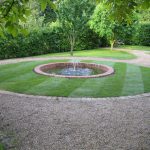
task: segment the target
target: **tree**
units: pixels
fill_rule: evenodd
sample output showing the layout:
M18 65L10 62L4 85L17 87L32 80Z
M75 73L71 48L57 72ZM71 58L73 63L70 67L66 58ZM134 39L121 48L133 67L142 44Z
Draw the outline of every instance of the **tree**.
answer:
M23 22L25 23L28 17L31 13L31 11L29 5L29 1L31 0L1 0L0 3L0 36L4 37L4 33L5 31L13 35L14 36L16 36L19 32L26 33L26 32L25 28L20 24ZM37 0L40 4L42 11L44 11L47 5L51 5L49 6L54 7L54 4L50 1L52 0Z
M31 13L31 11L27 5L30 0L0 0L0 36L4 36L4 32L6 29L6 31L14 36L16 36L18 32L25 32L25 30L20 24L20 22L26 22L26 21L28 17ZM135 10L140 10L138 9L144 10L150 7L150 1L148 0L123 0L125 1L119 0L89 0L92 1L102 2L107 6L107 10L111 11L110 12L110 18L114 18L115 20L119 20L121 21L125 19L127 19L130 23L130 16L133 12ZM40 3L42 11L44 11L48 4L50 7L55 8L55 7L54 3L50 0L35 0ZM62 1L64 0L59 0Z
M77 38L81 31L82 33L88 21L93 9L93 5L89 2L89 0L70 0L63 0L59 3L58 8L58 13L57 11L59 21L62 27L63 32L67 35L69 43L70 43L71 50L70 52L71 56L73 56L73 52L76 41Z
M25 0L20 1L14 0L2 0L0 3L0 35L3 36L4 36L3 34L4 30L5 30L10 33L14 36L16 36L17 32L20 30L24 31L20 24L20 22L25 22L26 20L26 16L28 16L30 12L26 4L27 4L27 1Z
M48 5L47 5L45 10L44 11L44 21L43 21L45 24L55 22L57 19L56 10L55 12L56 9L52 7L51 7ZM54 0L50 0L54 3L56 3L56 1Z
M119 20L117 21L121 22L125 20L129 22L130 24L130 18L134 12L134 11L145 10L149 8L150 8L150 0L94 0L99 3L103 3L104 6L105 4L106 9L109 10L109 15L110 19Z
M116 37L116 32L114 32L116 26L116 22L114 20L110 20L109 17L107 9L102 5L100 3L96 8L94 12L90 21L89 20L90 28L93 30L97 33L98 33L100 37L106 37L109 42L111 44L111 48L112 50Z
M126 21L119 22L119 21L114 19L110 19L109 12L106 7L105 4L101 3L96 8L92 16L90 22L89 20L90 28L92 29L97 33L98 33L100 37L106 37L109 42L111 46L111 51L113 48L114 44L119 37L123 37L119 35L123 35L125 32L129 31L129 27L130 29L132 25L135 21L134 20L133 14L130 21L130 22L129 26Z
M143 10L139 11L138 16L140 23L150 23L150 8L146 10Z

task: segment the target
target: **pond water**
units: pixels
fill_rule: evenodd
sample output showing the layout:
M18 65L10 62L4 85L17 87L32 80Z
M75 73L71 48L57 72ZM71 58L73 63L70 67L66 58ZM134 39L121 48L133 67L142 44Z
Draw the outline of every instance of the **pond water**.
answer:
M70 76L86 76L99 74L104 72L102 70L94 69L87 68L75 67L77 68L71 67L67 67L65 68L59 68L46 70L45 72L51 74L63 75Z

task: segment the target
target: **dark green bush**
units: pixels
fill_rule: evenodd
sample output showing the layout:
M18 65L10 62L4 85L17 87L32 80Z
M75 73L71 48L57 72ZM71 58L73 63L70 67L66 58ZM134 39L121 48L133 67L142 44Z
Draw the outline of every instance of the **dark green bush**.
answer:
M50 29L45 27L42 29L33 31L27 36L18 35L18 37L14 38L9 35L8 34L7 39L0 39L0 59L15 58L22 57L33 56L42 54L53 53L69 51L70 50L70 46L66 36L63 34L61 28L57 27L57 28ZM76 45L76 49L86 49L97 48L99 43L98 36L90 30L83 32L83 34L79 36Z
M135 33L133 33L132 39L132 43L133 45L137 45L150 46L150 23L142 23L144 24L140 24Z
M63 34L60 33L55 30L50 30L46 28L45 28L42 30L32 31L29 35L25 37L21 35L15 38L8 36L7 39L3 40L1 38L0 43L0 59L13 58L20 57L33 56L43 54L59 52L63 52L69 50L69 45L65 39L66 39ZM65 46L65 47L63 46L64 44ZM57 30L59 30L58 28Z
M145 24L147 23L143 24L141 24L141 27L139 29L138 40L139 38L139 45L148 46L150 46L150 23Z
M87 49L85 50L96 48L100 46L100 44L99 46L101 39L100 41L99 36L90 29L86 28L88 29L86 30L81 33L77 39L75 47L76 50L83 50Z

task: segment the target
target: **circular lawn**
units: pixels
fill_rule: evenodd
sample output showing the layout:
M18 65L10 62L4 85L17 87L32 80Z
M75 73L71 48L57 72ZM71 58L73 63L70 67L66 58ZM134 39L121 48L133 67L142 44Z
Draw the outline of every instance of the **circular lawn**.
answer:
M18 63L14 64L0 65L0 89L20 93L36 95L56 96L67 97L113 97L133 95L145 93L150 92L150 68L142 67L125 63L112 62L92 61L81 61L84 62L102 64L110 66L115 69L115 74L105 77L100 78L80 79L74 79L62 78L50 77L36 74L33 70L37 65L54 62L69 62L69 60L50 60L48 61L35 61Z

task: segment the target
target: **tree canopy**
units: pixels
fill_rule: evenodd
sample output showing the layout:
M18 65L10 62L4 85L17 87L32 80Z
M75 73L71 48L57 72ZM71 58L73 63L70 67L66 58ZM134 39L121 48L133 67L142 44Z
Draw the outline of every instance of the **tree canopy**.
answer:
M75 1L69 0L64 0L59 3L58 10L58 18L64 32L68 37L69 42L71 47L71 55L73 55L73 51L76 40L77 36L78 38L79 33L83 32L84 29L93 11L92 11L94 7L93 6L90 2L89 0L73 0Z
M32 10L30 9L29 4L28 4L30 0L1 0L0 3L0 36L3 36L4 31L5 31L13 35L14 36L16 36L18 32L26 33L26 32L25 28L21 26L20 22L26 22L26 21ZM130 17L134 10L144 10L150 8L150 1L148 0L124 0L126 1L118 0L89 0L92 2L102 3L104 4L106 9L109 10L109 14L110 19L113 19L121 21L124 20L128 20L129 23L130 21ZM36 0L40 5L41 6L41 10L44 11L47 7L48 4L51 8L55 8L55 6L54 2L57 1L65 1L63 0ZM82 7L79 8L82 9Z
M5 31L13 35L14 36L16 36L18 32L26 33L26 32L25 28L22 27L20 23L22 22L26 22L27 18L31 13L32 10L31 10L29 6L29 1L31 0L1 0L0 3L0 36L4 36L4 31ZM49 5L54 8L54 5L51 0L37 0L40 4L42 12L43 11L44 11L47 5Z
M131 27L131 26L135 21L135 17L132 13L132 16L130 16L130 24L126 23L128 22L124 20L122 22L118 22L120 21L113 18L111 20L110 17L109 11L106 7L105 3L98 4L92 16L90 21L89 22L90 28L95 31L95 32L99 34L100 37L106 37L106 38L109 42L111 46L111 50L112 49L114 44L120 35L122 35L126 29L126 32L130 31L128 30L127 29Z
M106 9L109 10L110 18L110 19L114 19L120 21L120 22L124 20L128 20L126 21L130 22L130 17L135 10L144 10L150 8L150 1L148 0L96 0L97 3L103 3L104 6L105 4Z

